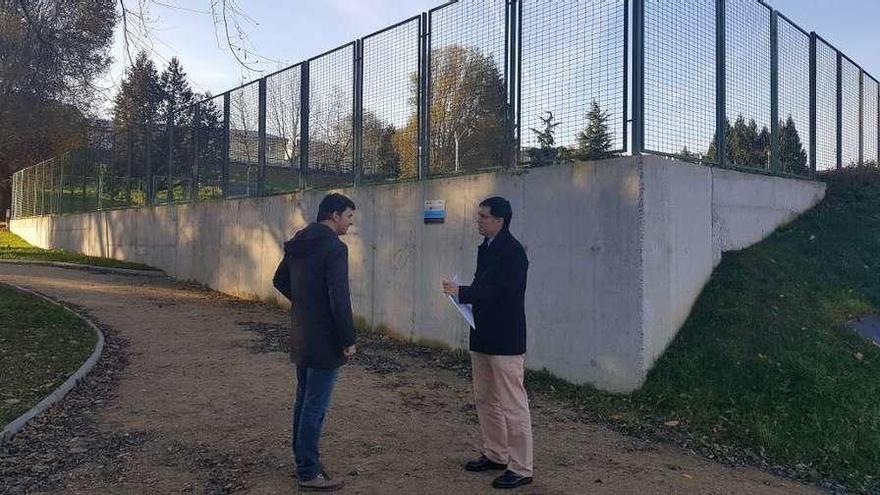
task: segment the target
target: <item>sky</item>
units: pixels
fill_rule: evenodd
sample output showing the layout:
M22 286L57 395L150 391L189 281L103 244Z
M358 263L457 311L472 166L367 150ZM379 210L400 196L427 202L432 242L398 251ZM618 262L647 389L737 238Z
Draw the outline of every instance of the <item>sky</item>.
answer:
M264 74L308 58L441 4L442 0L326 0L319 2L304 0L238 0L243 10L254 22L243 23L253 50L264 57L254 66L267 70ZM219 93L238 85L243 81L259 78L261 74L243 69L226 48L223 37L216 38L214 21L209 13L211 0L156 0L148 12L151 33L148 40L154 60L161 67L174 55L180 59L197 91ZM880 76L880 51L876 50L875 21L880 15L880 0L770 0L770 4L809 31L814 30L873 74ZM117 60L102 82L110 94L114 93L128 59L121 36L122 29L118 29L111 55Z
M444 2L435 0L323 0L319 2L308 0L237 0L243 11L253 22L243 21L242 26L250 41L250 48L262 57L248 56L248 64L265 71L261 73L245 70L235 59L226 46L221 24L217 32L210 11L211 0L155 0L148 11L150 33L147 42L137 35L130 46L132 57L136 56L137 46L147 46L160 71L174 55L179 58L195 91L217 94L319 54L425 11ZM120 22L111 54L116 61L101 82L106 97L114 94L128 62ZM126 4L137 5L137 0L127 0Z

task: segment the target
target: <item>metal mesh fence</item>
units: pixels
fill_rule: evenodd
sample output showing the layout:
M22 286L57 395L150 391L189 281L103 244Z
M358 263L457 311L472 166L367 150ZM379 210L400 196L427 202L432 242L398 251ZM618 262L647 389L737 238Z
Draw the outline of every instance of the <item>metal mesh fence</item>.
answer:
M816 170L827 170L836 168L838 164L837 155L837 51L832 48L821 40L817 40L816 49Z
M404 178L414 178L418 176L419 100L419 49L420 23L417 17L400 25L365 38L362 43L363 77L361 127L362 143L362 181L373 182Z
M150 153L147 160L148 184L151 200L148 196L148 201L158 204L169 203L171 196L171 182L169 156L170 152L169 141L169 126L163 122L157 122L151 127L152 139L150 143Z
M842 101L842 121L841 126L842 138L841 161L842 166L847 166L859 164L860 146L860 135L861 87L861 73L859 68L848 59L843 58L841 67Z
M450 3L429 13L430 39L430 80L429 131L430 175L439 175L496 168L508 164L512 151L509 138L505 32L507 8L504 2L467 2Z
M315 187L338 187L352 184L354 179L354 59L354 45L350 44L314 59L309 62L309 146L307 177L307 185Z
M302 66L298 65L267 77L266 82L266 154L267 168L265 185L267 193L272 194L294 191L301 186L300 174L302 150L301 133L302 109L301 98Z
M196 112L196 120L195 124L196 134L196 162L194 166L197 173L196 190L196 199L202 200L223 197L222 184L223 166L225 158L223 152L225 139L228 127L224 117L224 97L221 95L199 103Z
M228 148L228 167L225 190L223 191L227 197L237 197L255 195L257 191L260 168L259 157L260 151L259 116L259 85L257 81L229 92L229 117L227 138ZM277 146L276 140L272 139L272 146ZM222 173L223 162L221 163L221 177ZM269 141L267 136L267 147Z
M784 172L802 175L809 175L811 168L808 157L810 146L810 36L786 19L780 17L778 27L779 79L779 127L780 167Z
M769 168L770 148L771 106L771 9L756 1L743 0L726 2L725 41L726 81L726 163L738 166L764 169Z
M576 158L594 159L625 151L653 153L704 162L765 169L778 162L780 172L802 175L880 158L880 83L818 36L811 54L812 36L778 13L778 37L773 39L774 11L758 0L726 0L724 12L716 12L717 0L633 0L635 22L630 33L628 0L593 0L544 2L537 0L484 1L468 0L449 3L262 79L161 117L160 121L134 125L106 121L89 133L88 145L13 174L13 216L17 217L290 192L307 186L323 188L488 170L514 165L515 150L525 165L538 166ZM724 136L726 156L718 156L717 136ZM638 71L628 80L630 56ZM631 96L633 120L626 128ZM722 53L718 49L719 34L725 35ZM628 145L630 130L638 149Z
M626 92L625 87L626 70L625 59L627 19L627 6L625 0L587 0L579 2L566 1L546 3L535 0L526 0L522 2L521 109L521 160L535 167L555 163L568 157L583 158L623 151L625 147ZM603 142L588 139L595 136L588 128L591 123L602 126L610 139Z
M177 201L192 200L194 189L195 142L195 116L197 106L193 105L174 113L172 120L171 149L170 181L171 187L171 201Z
M716 65L712 62L716 59L715 0L695 0L684 2L672 2L664 0L645 0L644 95L644 120L645 148L652 152L708 161L715 161L712 144L716 125Z
M864 80L863 96L864 100L864 162L875 165L880 164L880 160L878 144L880 137L878 134L878 112L880 112L880 108L878 108L878 100L880 88L877 81L866 74Z

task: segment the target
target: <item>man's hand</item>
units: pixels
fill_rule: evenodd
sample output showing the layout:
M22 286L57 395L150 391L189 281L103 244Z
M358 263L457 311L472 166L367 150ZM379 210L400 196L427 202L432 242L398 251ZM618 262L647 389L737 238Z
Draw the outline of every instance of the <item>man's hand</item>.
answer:
M452 296L457 300L459 296L459 286L447 280L443 280L442 284L443 286L443 293Z
M352 345L352 346L344 348L343 351L345 357L347 358L351 358L356 352L356 345Z

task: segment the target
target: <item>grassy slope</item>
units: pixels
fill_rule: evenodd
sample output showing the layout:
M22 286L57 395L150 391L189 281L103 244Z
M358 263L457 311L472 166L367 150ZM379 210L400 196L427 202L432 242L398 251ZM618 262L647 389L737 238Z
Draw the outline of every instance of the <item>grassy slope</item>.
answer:
M13 259L39 261L75 263L97 266L119 268L150 270L155 269L145 265L104 258L87 256L77 253L60 250L46 250L32 246L16 235L8 231L0 230L0 259Z
M0 427L4 426L29 409L61 384L71 374L78 369L91 353L96 342L96 335L86 324L65 310L31 295L21 293L0 283Z
M696 441L755 453L771 462L784 464L803 474L840 480L854 490L880 493L880 354L880 348L845 329L846 322L856 315L880 314L880 170L844 170L828 177L828 196L822 204L761 243L743 251L725 254L678 336L650 374L643 389L629 397L612 396L583 387L566 386L538 374L531 377L535 386L553 384L553 390L588 410L627 427L647 424L662 430L686 430Z
M880 476L880 348L844 328L847 321L857 315L880 314L880 172L863 170L841 172L830 177L827 201L755 247L725 256L676 341L652 373L636 401L661 412L683 418L695 429L723 441L752 447L781 462L810 464L820 473L844 480L856 487Z

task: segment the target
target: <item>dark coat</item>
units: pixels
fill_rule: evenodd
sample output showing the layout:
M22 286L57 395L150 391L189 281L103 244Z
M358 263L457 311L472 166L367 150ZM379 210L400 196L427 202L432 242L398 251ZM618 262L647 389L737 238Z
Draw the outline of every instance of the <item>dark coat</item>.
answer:
M520 355L526 353L526 322L524 306L524 298L527 280L528 258L522 245L508 230L502 230L489 245L484 241L478 248L477 268L472 285L459 287L459 299L461 303L472 304L476 328L470 333L470 350L490 355Z
M355 344L356 339L351 306L348 273L348 248L330 227L314 222L299 232L284 245L284 257L277 269L273 281L275 288L291 301L290 357L293 362L300 366L327 369L339 367L346 362L342 349Z

